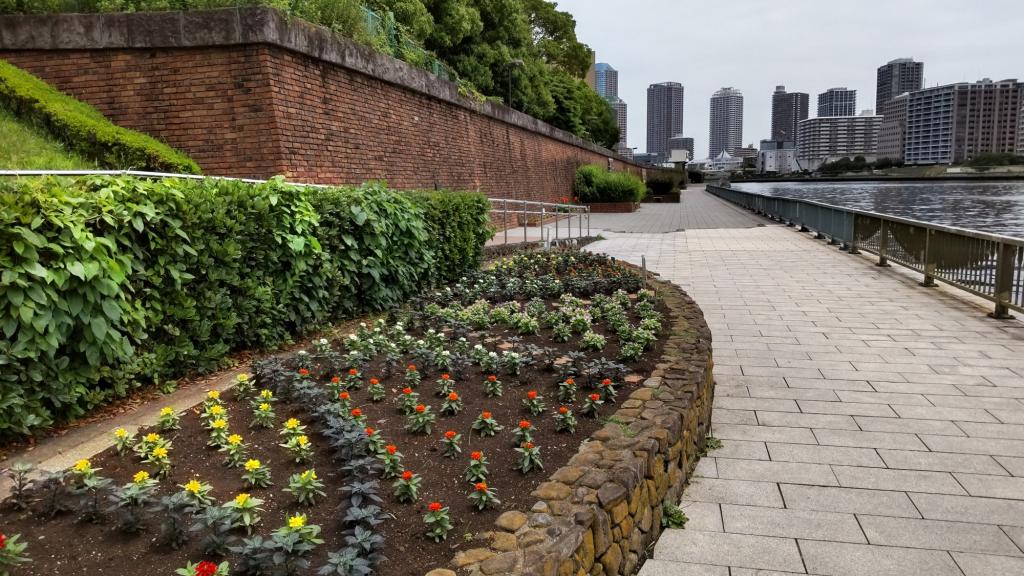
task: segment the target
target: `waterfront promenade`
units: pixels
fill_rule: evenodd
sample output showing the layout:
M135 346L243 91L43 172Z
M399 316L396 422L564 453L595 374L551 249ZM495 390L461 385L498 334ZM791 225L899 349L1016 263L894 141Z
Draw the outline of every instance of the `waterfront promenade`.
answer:
M897 268L877 268L869 256L852 256L812 237L742 211L698 189L685 191L681 205L648 205L633 215L595 215L591 225L607 238L588 247L638 264L644 255L649 269L686 289L703 309L714 338L716 393L712 430L723 446L702 459L680 505L690 519L686 528L665 531L640 573L644 576L740 576L794 574L849 576L983 576L1024 574L1024 322L988 319L989 304L972 301L947 288L920 288L918 277Z

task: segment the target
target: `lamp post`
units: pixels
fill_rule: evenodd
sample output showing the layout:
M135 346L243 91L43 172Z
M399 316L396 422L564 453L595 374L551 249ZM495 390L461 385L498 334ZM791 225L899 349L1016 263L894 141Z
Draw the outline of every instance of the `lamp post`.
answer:
M524 65L524 60L517 58L512 60L508 64L508 94L507 105L513 109L512 75L514 67L520 67Z

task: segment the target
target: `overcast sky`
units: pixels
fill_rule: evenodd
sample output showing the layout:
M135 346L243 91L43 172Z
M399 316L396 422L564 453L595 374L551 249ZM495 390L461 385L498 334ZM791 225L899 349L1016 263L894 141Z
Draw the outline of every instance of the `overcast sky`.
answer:
M677 81L685 86L684 133L695 139L695 157L704 158L708 154L709 98L718 87L734 86L744 93L744 144L755 143L770 135L771 94L778 83L789 90L810 93L810 116L815 116L817 94L830 87L843 86L857 90L857 110L874 109L876 68L894 58L909 57L924 62L925 86L982 79L1024 78L1024 0L860 0L855 2L827 0L559 0L559 7L576 16L578 38L596 51L598 62L607 62L619 71L619 93L628 105L628 146L646 149L646 87L655 82Z

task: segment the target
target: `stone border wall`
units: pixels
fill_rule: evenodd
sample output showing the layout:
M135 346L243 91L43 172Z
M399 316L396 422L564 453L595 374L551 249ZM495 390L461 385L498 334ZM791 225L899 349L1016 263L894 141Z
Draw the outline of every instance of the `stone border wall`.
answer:
M654 373L622 403L608 424L593 434L566 466L559 469L532 494L539 500L528 513L510 510L497 518L494 531L476 535L482 546L457 553L451 567L465 575L608 576L633 574L661 532L662 502L678 500L693 468L710 425L713 396L711 333L698 306L679 288L659 280L653 284L668 304L670 328L663 356ZM454 570L436 569L427 576L453 576Z
M586 205L590 208L591 213L632 213L639 209L641 203L631 202L601 202L599 203L590 203Z

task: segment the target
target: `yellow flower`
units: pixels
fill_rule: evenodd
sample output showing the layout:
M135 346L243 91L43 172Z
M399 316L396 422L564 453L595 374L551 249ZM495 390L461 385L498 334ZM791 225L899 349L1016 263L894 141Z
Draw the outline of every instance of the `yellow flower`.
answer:
M297 438L297 442L299 446L306 446L308 443L308 437L304 435L302 435Z
M81 473L86 472L92 468L88 459L81 459L75 463L74 468L75 472Z
M219 400L220 398L220 392L216 390L212 390L207 393L207 398L213 400Z
M214 420L211 424L211 428L216 429L225 429L227 426L227 421L221 418L221 419Z
M237 381L240 382L244 382L248 381L249 377L248 375L243 373L244 374L239 374L237 377Z
M156 458L163 458L167 456L168 452L166 448L162 447L156 447L152 450L151 455Z
M138 471L133 477L133 481L136 483L140 483L144 482L150 478L149 473L145 471Z
M259 406L259 410L265 412L270 410L270 405L267 403L261 403Z
M225 413L225 409L219 405L215 405L210 408L209 413L215 416L219 416Z
M262 390L260 393L260 397L264 399L268 399L268 400L273 398L273 393L269 390Z
M123 438L127 437L128 433L126 429L124 428L117 428L114 433L115 437L118 438Z
M240 435L236 434L232 434L227 439L229 444L233 445L237 445L241 443L243 439Z
M296 529L302 528L306 523L306 517L303 515L296 515L288 519L288 524L289 528Z
M255 459L251 459L246 462L244 466L246 470L251 472L258 470L261 466L261 462Z
M197 494L201 491L202 487L201 483L194 478L184 485L185 490L193 494Z
M150 433L145 436L144 440L149 443L159 442L160 438L159 434L154 433Z
M294 418L290 418L285 422L284 427L287 429L296 429L300 425L300 421Z
M160 414L162 416L169 416L173 414L174 410L170 407L165 407L161 409Z
M240 493L235 497L234 501L238 506L242 506L246 504L250 498L249 494L245 493Z
M304 481L315 480L317 479L317 477L314 470L307 470L301 474L300 479Z

